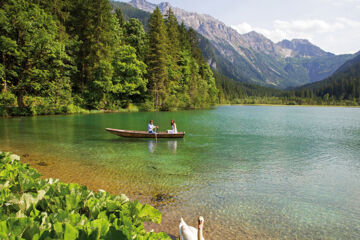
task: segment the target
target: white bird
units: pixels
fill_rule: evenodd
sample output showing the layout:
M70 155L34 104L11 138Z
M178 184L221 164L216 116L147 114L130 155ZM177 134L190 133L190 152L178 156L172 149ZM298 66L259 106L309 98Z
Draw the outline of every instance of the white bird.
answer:
M182 217L179 225L179 228L180 240L204 240L203 233L204 218L201 215L198 219L198 229L195 228L191 226L188 226Z

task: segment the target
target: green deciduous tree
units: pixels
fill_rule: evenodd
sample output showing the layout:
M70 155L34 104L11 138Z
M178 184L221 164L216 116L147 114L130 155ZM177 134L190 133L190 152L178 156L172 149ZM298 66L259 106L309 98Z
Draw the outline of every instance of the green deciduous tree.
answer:
M20 0L9 0L0 13L2 19L7 20L1 23L1 33L2 35L0 39L2 62L3 67L4 89L7 90L9 84L12 91L16 94L19 106L24 106L24 96L34 96L52 97L62 95L67 91L70 92L69 85L69 79L63 71L68 71L70 67L65 63L68 57L65 51L65 46L58 38L58 27L52 16L44 12L38 5ZM54 102L59 99L54 97Z
M146 56L148 43L146 33L144 30L142 23L138 20L134 18L130 18L129 21L125 23L123 29L125 41L126 44L130 45L136 49L136 52L138 59L144 61Z
M113 85L110 91L114 94L114 99L118 101L122 101L126 106L130 103L132 99L138 99L143 97L147 89L147 79L145 79L146 71L146 65L141 61L137 59L136 49L128 45L124 45L119 48L116 53L112 63L114 71L112 81Z

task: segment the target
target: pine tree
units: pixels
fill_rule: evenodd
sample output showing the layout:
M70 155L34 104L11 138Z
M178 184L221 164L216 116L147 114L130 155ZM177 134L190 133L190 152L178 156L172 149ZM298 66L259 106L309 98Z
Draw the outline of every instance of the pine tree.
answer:
M122 12L120 8L117 8L115 11L116 16L120 27L124 27L123 26L125 22Z
M203 62L204 60L202 52L199 46L199 42L196 31L192 28L191 27L188 31L188 36L189 42L191 49L192 55L197 61L199 63Z
M168 43L167 41L168 72L168 89L169 97L167 103L169 109L173 108L177 108L180 103L179 98L182 94L181 84L183 76L181 75L180 60L181 56L179 36L179 26L176 17L170 7L165 16L165 23L167 35Z
M179 42L180 37L179 30L179 26L176 18L171 8L169 8L165 16L165 23L167 32L168 44L168 52L172 59L175 63L178 63L180 56L180 40Z
M151 92L154 102L155 110L160 110L164 101L167 96L167 87L166 89L168 75L167 60L167 48L166 43L167 41L165 27L161 13L158 6L154 11L149 20L149 51L147 60L149 81L149 88Z
M80 92L82 97L86 98L88 108L89 107L97 107L96 104L104 97L103 92L103 87L107 85L98 83L102 81L109 81L111 70L110 70L112 54L112 48L115 43L114 23L114 19L111 13L111 9L109 1L105 0L78 0L71 13L71 19L69 28L72 36L76 36L81 43L76 54L76 61L79 71L78 75L74 77L74 89L76 92ZM104 71L107 71L107 74L99 74Z

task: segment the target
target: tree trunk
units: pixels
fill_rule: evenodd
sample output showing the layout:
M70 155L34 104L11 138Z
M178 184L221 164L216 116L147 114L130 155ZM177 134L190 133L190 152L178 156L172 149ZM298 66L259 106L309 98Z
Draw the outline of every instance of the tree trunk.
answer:
M85 63L82 64L81 75L81 91L82 97L84 97L85 87L85 75L86 77L85 69L86 65L85 67Z
M6 93L7 92L7 88L6 75L6 70L5 70L4 77L3 75L4 82L2 91L4 92L2 93ZM3 62L4 66L6 62L6 59L5 54L2 55ZM6 69L6 66L5 65L5 69Z
M7 91L7 83L5 79L4 78L4 83L2 91L4 92L2 93L6 93Z
M23 100L23 96L20 92L17 96L17 99L18 107L25 107L25 105Z

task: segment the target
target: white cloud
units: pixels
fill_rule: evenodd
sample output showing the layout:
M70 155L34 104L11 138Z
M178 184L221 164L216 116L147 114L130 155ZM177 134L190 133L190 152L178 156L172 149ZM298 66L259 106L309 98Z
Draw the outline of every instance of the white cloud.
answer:
M234 29L241 34L243 34L253 31L253 27L249 24L245 22L237 25L232 26L233 30Z
M325 0L325 2L327 2L331 4L332 6L339 7L349 5L359 4L360 2L360 0L340 0L342 1L336 0Z
M358 21L346 18L337 18L337 21L350 27L360 27L360 21Z
M296 38L307 39L329 51L340 53L360 50L359 37L360 33L359 29L360 25L360 21L359 21L343 17L341 18L336 18L334 22L330 23L319 19L304 19L288 21L278 20L273 21L272 28L262 28L251 26L251 24L245 22L237 25L231 26L237 31L242 34L252 31L255 31L261 33L273 41L276 42L286 39L290 40ZM336 38L339 41L335 41ZM335 42L339 42L336 45ZM353 46L349 46L350 43Z
M343 24L339 23L339 22L332 24L330 24L322 20L314 19L310 19L308 20L301 20L287 21L275 20L273 24L275 28L275 29L279 29L283 30L287 32L293 32L312 33L324 33L331 32L335 31L344 27Z

